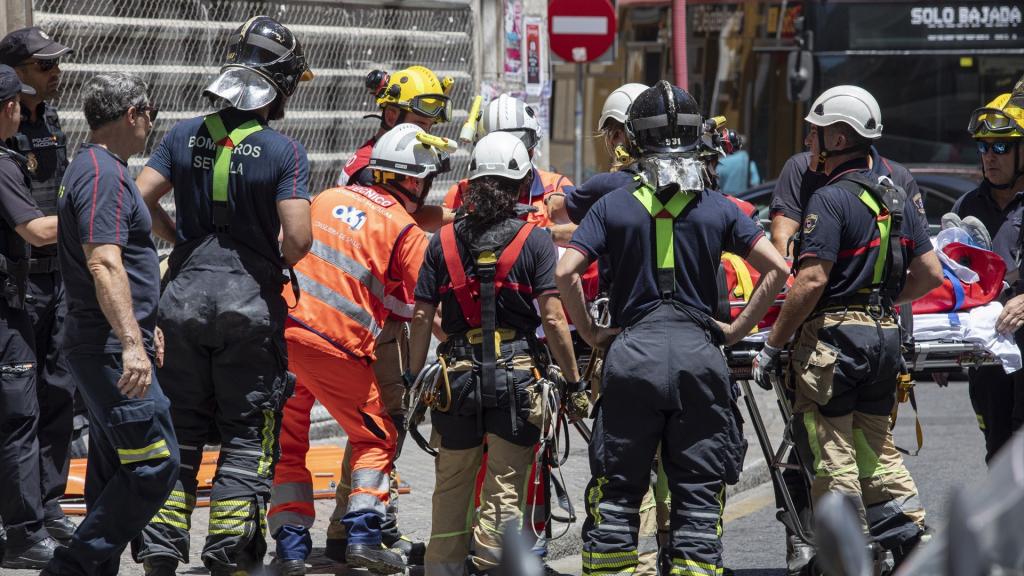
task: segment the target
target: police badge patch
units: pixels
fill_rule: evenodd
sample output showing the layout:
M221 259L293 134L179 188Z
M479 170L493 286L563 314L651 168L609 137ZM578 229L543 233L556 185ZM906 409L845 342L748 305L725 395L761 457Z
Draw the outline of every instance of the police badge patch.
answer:
M804 219L803 232L804 234L808 234L812 232L816 226L818 219L818 214L810 214Z
M923 201L922 194L919 193L913 196L912 202L917 209L920 215L924 216L926 213L925 207Z
M35 174L38 168L38 160L35 154L31 152L26 155L27 163L26 168L30 173Z

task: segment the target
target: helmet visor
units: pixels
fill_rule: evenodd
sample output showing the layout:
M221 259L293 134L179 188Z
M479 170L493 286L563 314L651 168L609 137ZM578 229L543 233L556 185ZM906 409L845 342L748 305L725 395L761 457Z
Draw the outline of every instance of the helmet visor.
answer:
M425 94L413 97L409 103L409 108L414 112L422 116L435 119L443 122L451 120L451 102L447 96L438 94Z
M1002 110L991 108L978 108L972 115L968 128L969 133L973 135L982 132L996 134L1009 134L1015 131L1020 134L1024 134L1024 130L1017 121Z

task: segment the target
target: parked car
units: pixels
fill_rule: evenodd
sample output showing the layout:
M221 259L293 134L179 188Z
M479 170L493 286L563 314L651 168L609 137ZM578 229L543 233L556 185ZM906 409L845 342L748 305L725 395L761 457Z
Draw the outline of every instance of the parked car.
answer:
M917 182L923 197L926 214L933 233L938 230L941 217L952 209L953 204L959 197L975 188L982 179L980 167L973 165L947 164L907 165ZM771 180L749 189L737 196L757 206L759 217L766 225L770 218L769 206L776 180Z

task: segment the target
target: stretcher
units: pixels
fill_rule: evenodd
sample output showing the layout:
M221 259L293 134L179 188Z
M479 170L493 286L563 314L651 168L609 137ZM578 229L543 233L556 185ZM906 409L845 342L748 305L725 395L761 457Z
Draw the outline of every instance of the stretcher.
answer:
M814 546L812 530L800 516L783 475L787 469L799 473L809 489L811 479L806 469L799 464L790 424L792 420L791 401L785 385L785 374L781 371L771 376L776 403L786 424L781 441L776 443L769 435L755 398L751 391L751 379L752 363L762 346L765 339L762 333L747 338L724 351L732 379L740 385L750 419L769 470L771 480L783 507L780 519L794 535L809 545ZM917 340L912 338L904 343L904 358L908 372L919 374L959 371L966 368L1001 364L1000 359L985 348L982 343L950 340ZM788 366L788 349L781 353L780 366ZM812 563L803 573L818 574Z
M307 468L311 471L312 477L314 499L325 499L334 498L336 489L341 480L341 464L344 454L343 446L328 445L310 446L307 456ZM68 515L84 516L86 512L84 493L87 458L72 459L69 467L68 482L64 497L60 502L62 510ZM203 455L197 476L199 484L197 492L196 507L208 507L217 463L220 451L205 451Z

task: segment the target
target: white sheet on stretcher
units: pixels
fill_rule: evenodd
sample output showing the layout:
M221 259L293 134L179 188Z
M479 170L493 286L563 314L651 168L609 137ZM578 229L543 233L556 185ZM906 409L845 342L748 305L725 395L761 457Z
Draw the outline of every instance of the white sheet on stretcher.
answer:
M935 314L920 314L914 316L914 338L919 341L936 341L973 342L981 344L986 350L999 358L1006 373L1013 373L1022 368L1022 359L1021 352L1013 338L999 334L995 330L996 321L1003 308L999 302L993 302L966 312ZM768 328L743 338L748 342L764 342L770 332Z
M923 314L914 316L914 338L919 341L938 340L947 340L979 343L988 351L999 358L1006 373L1013 373L1022 368L1021 352L1013 337L998 334L995 329L996 322L1004 306L998 302L992 302L984 306L978 307L966 312L939 314Z

